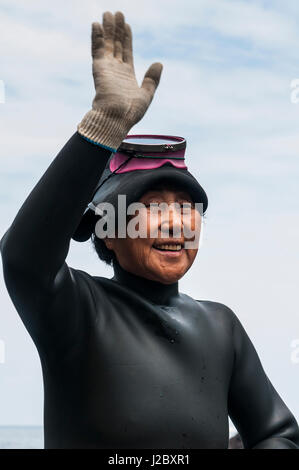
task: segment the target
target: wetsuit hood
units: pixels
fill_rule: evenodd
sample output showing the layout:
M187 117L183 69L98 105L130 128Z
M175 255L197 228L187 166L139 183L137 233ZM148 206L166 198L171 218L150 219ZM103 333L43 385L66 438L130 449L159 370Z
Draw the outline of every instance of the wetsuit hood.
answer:
M181 150L178 152L169 151L164 153L158 152L143 152L143 154L126 153L121 150L116 154L112 154L106 165L105 169L96 187L91 201L85 211L81 221L72 238L77 241L82 242L89 239L94 229L95 224L100 217L95 211L98 204L105 202L112 204L115 209L115 213L117 216L118 199L118 195L126 195L126 208L132 203L138 201L143 194L159 183L174 183L175 186L188 192L192 198L193 202L202 204L201 214L206 212L208 205L208 199L204 190L195 177L189 172L187 167L184 163L184 152ZM115 171L115 161L119 155L125 158ZM132 165L130 169L126 170L128 164ZM147 163L150 163L149 168L145 168ZM156 162L157 167L153 168ZM175 155L181 155L177 158Z

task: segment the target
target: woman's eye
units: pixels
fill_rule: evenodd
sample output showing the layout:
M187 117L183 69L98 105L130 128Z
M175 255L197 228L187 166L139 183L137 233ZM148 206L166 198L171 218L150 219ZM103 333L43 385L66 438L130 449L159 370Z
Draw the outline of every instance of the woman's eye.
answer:
M183 209L187 209L194 208L194 203L191 201L184 201L180 202L176 202L177 208ZM161 203L162 202L152 202L154 201L150 202L144 203L144 206L147 208L158 209ZM162 207L161 208L162 210Z
M185 208L192 208L194 207L194 203L191 201L184 201L181 203L181 207L184 209Z
M147 203L146 202L145 207L150 207L148 208L152 207L154 208L159 206L159 203L155 202L150 202L152 203Z

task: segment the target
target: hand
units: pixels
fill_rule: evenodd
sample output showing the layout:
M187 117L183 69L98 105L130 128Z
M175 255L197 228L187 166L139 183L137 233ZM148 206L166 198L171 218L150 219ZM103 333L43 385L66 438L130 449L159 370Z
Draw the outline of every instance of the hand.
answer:
M103 25L96 22L92 23L92 57L93 61L92 68L96 94L92 104L92 110L88 112L78 127L78 131L95 142L117 149L131 128L143 117L151 102L159 82L163 66L159 63L155 63L150 66L144 77L141 87L137 84L134 68L132 46L132 35L130 26L125 23L124 15L119 11L115 15L106 11L103 15Z
M158 63L152 64L146 73L141 87L137 84L134 68L132 48L132 35L130 26L125 23L124 16L121 12L117 12L114 16L109 12L103 13L103 27L97 22L92 24L92 50L93 64L92 68L96 92L96 95L93 101L93 109L97 110L102 109L111 112L121 119L125 117L131 121L133 127L143 116L153 98L156 89L159 83L162 70L162 64Z

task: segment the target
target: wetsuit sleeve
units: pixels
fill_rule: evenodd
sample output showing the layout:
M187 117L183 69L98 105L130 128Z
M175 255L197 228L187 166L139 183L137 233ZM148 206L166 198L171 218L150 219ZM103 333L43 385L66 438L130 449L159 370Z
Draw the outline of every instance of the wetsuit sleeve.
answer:
M249 337L235 314L233 314L233 333L235 354L233 370L230 385L228 401L229 414L234 424L241 435L245 448L258 449L299 449L299 429L296 420L275 389L264 371L257 353Z
M84 211L91 198L99 179L112 152L87 141L76 131L63 147L22 205L13 222L3 237L0 244L5 282L10 296L22 320L38 348L45 349L57 348L77 337L82 313L80 290L71 268L65 262L68 252L71 238L77 227Z

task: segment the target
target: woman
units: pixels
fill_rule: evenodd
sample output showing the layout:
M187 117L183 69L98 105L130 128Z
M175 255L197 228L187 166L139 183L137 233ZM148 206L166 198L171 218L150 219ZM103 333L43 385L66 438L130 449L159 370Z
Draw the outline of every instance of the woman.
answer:
M152 65L147 72L140 89L136 81L133 64L131 32L121 13L103 15L103 27L98 22L92 25L93 73L96 91L91 110L85 115L77 130L60 152L26 200L1 242L5 281L12 300L39 352L44 380L44 423L46 448L228 448L228 414L232 418L247 448L299 448L299 431L296 421L266 376L253 346L235 314L227 306L211 301L198 301L178 291L178 281L192 265L198 249L196 245L187 250L184 245L193 238L184 232L179 239L173 235L184 222L175 209L167 221L168 234L163 238L165 215L148 213L150 203L192 203L189 230L200 225L202 214L194 204L201 203L204 212L208 206L205 192L188 171L172 161L148 170L142 166L126 173L119 164L114 170L111 163L132 126L144 116L159 83L162 66L158 63ZM88 203L93 200L93 206L116 195L122 188L128 197L145 205L140 212L139 224L147 231L145 237L105 237L97 242L95 222L101 220L96 213L84 212ZM85 272L71 268L65 262L71 238L86 240L92 233L99 255L113 264L115 276L111 279L93 276ZM150 237L149 220L157 230L157 236Z

